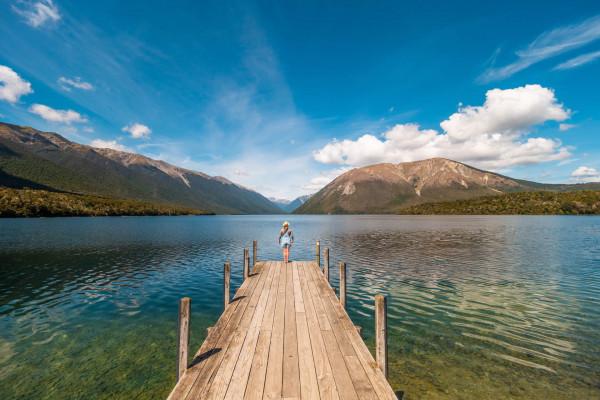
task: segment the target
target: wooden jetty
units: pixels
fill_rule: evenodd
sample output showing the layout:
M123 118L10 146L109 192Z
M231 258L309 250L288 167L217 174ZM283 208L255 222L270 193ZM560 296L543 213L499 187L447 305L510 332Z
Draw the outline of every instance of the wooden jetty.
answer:
M315 261L294 261L287 264L276 261L257 261L255 241L253 247L253 271L249 267L249 251L244 249L244 281L233 298L229 299L230 263L224 265L225 310L214 327L210 328L206 339L189 364L188 357L190 298L185 298L180 301L179 332L178 380L168 400L216 399L398 399L386 379L387 367L387 333L385 296L375 297L376 323L376 361L360 337L360 329L353 324L345 310L346 264L340 263L341 284L339 300L329 282L329 250L325 248L324 271L320 267L320 246L317 242L317 255Z

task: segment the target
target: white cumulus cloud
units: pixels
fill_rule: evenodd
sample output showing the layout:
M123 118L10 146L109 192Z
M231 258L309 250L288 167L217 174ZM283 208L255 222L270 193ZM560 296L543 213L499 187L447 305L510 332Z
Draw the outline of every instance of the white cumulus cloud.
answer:
M115 140L109 140L95 139L89 144L93 147L100 148L106 148L121 151L129 151L129 148L123 145L117 141Z
M30 112L39 116L45 120L53 122L64 123L68 125L72 123L83 123L87 122L87 119L77 112L72 110L62 110L54 109L45 105L39 104L33 104L29 109Z
M0 64L0 99L12 103L16 103L20 97L29 94L33 92L30 83L22 79L15 71L8 67Z
M550 31L545 32L540 35L525 48L516 52L517 60L512 63L502 67L492 68L485 71L478 79L482 82L488 82L507 78L518 72L544 60L575 49L579 48L600 38L600 14L576 24L560 27Z
M585 166L580 166L571 173L571 177L575 178L577 181L584 182L600 182L600 172L594 168Z
M122 128L122 131L130 133L131 137L135 139L140 139L149 137L152 131L149 127L143 124L139 123L133 123Z
M18 5L13 5L13 10L24 18L26 23L33 27L38 28L49 22L56 22L60 20L61 16L58 8L52 0L29 1L23 0L17 3Z
M398 124L378 137L367 133L356 140L333 141L313 153L314 159L322 163L361 166L381 162L401 162L412 161L434 157L444 157L468 163L484 168L501 169L513 166L565 159L570 155L568 148L564 147L559 140L540 137L527 137L532 127L547 121L563 121L569 118L570 111L557 101L553 91L538 85L528 85L518 88L505 90L497 89L489 90L486 94L486 100L482 106L472 106L460 107L458 111L440 124L443 132L430 129L421 129L418 124Z
M76 77L72 79L64 77L60 77L58 80L58 84L60 85L63 90L70 91L74 88L77 89L89 91L94 89L93 85L87 82L83 81L80 77Z

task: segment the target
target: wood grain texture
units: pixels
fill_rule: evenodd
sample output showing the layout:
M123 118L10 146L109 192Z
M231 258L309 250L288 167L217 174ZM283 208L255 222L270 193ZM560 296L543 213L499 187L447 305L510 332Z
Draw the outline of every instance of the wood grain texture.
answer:
M394 399L394 393L335 294L315 260L290 262L258 261L256 271L246 279L214 326L192 362L171 393L168 399L302 399L329 400L352 399Z
M189 332L190 322L191 300L189 297L185 297L180 300L179 308L178 329L179 334L178 337L179 341L178 346L177 379L179 380L183 376L187 369L188 365Z

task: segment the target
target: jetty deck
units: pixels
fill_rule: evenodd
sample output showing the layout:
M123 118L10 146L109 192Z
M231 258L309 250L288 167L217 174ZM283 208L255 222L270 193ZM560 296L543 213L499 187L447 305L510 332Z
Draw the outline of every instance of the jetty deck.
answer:
M254 271L246 273L247 277L234 296L196 354L180 375L178 382L169 396L169 400L196 399L397 399L382 370L369 351L323 272L315 261L298 261L287 263L273 261L255 261ZM189 322L184 315L184 326L189 326ZM224 282L228 289L228 275ZM184 332L186 342L188 333Z

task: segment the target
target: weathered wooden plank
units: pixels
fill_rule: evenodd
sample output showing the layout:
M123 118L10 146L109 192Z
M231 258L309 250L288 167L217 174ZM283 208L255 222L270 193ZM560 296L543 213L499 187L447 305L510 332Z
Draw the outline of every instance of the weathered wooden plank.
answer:
M339 267L339 279L340 291L340 295L339 299L341 304L345 309L346 305L346 263L342 262L340 262Z
M306 317L311 344L317 382L321 400L338 400L339 398L333 375L322 336L312 298L308 285L306 269L306 263L302 263L302 268L299 269L300 284L304 300Z
M315 258L318 267L320 268L320 259L321 255L320 248L320 242L318 239L316 242L316 260Z
M244 280L248 279L249 275L250 275L249 264L250 260L249 251L246 247L244 250L243 256L244 258L244 263L243 272Z
M329 282L330 277L329 273L330 259L329 248L325 248L324 253L324 263L323 272L326 280Z
M319 270L314 264L310 264L308 268L312 275L313 279L316 284L319 294L319 298L322 302L323 308L338 342L342 354L346 356L354 356L355 352L352 346L349 342L344 328L342 319L336 311L337 308L343 310L339 302L335 297L335 295L327 286L329 285L324 280L320 274Z
M210 387L206 386L207 390L205 389L196 396L202 399L221 400L224 398L233 375L234 369L239 359L240 353L247 337L250 333L253 320L259 308L260 301L265 298L265 294L268 294L264 289L268 282L269 275L267 270L258 276L259 282L251 298L243 317L240 321L238 325L232 333L232 337L225 351L220 365L211 381Z
M293 269L296 262L293 262L286 267L286 296L285 319L284 344L283 375L282 398L300 398L300 380L298 354L298 348L295 307L293 276Z
M260 330L259 337L256 346L256 352L253 359L250 374L244 396L244 399L249 400L259 400L263 398L265 382L271 338L272 330Z
M322 335L324 340L325 346L333 373L334 378L339 395L341 400L352 399L357 399L359 398L354 387L352 380L343 356L338 346L338 342L332 330L330 331L322 331Z
M249 378L245 393L244 398L248 400L260 400L263 396L271 339L271 335L273 322L273 316L277 299L281 270L275 263L269 263L270 268L274 269L274 276L270 294L266 309L264 314L252 364Z
M253 261L252 265L253 267L253 271L256 267L257 259L257 250L258 252L257 246L257 242L255 239L253 242Z
M239 317L234 323L229 325L227 330L222 335L218 345L219 352L212 358L212 362L208 363L206 367L198 377L192 389L188 395L187 399L205 399L207 391L215 384L221 386L226 378L221 374L217 377L221 364L232 357L234 353L228 352L230 346L234 349L239 345L239 341L244 339L248 324L248 320L252 317L266 277L266 273L260 273L249 278L248 280L257 282L252 291L245 297L238 301L244 301L246 306ZM239 327L244 325L245 329Z
M266 281L243 344L233 370L226 394L224 399L233 400L237 400L243 398L247 386L250 373L262 322L269 298L273 289L274 268L270 268L262 273L268 273ZM227 366L222 366L220 370L226 370ZM221 398L218 394L213 398ZM229 351L234 352L231 348Z
M178 351L177 374L178 381L183 375L187 369L188 365L189 334L190 320L190 310L191 300L189 297L185 297L180 300L179 310L178 339L179 337Z
M349 344L339 340L337 336L342 336L341 329L336 319L332 317L330 308L331 306L329 299L324 296L320 287L322 282L326 283L315 263L307 263L305 271L308 275L308 283L313 295L313 304L321 304L322 307L331 328L326 330L322 329L321 331L328 357L336 384L340 399L352 398L359 398L352 383L349 371L344 359L343 347Z
M347 332L347 336L349 341L353 346L357 356L361 363L375 391L381 399L391 399L396 400L397 398L382 372L378 367L373 357L361 337L355 326L352 322L343 308L339 307L332 307L338 315L340 322ZM336 296L330 291L324 291L329 297L332 304L336 305ZM313 273L316 269L315 266L311 266Z
M231 325L235 325L241 316L248 303L245 296L253 291L259 279L253 279L249 281L245 281L237 291L234 298L235 301L225 310L196 354L191 365L169 395L169 400L184 399L188 394L206 365L214 361L220 353L220 346L223 339L222 334Z
M305 309L303 295L300 283L299 269L303 268L303 263L293 263L293 274L294 292L296 316L297 338L300 379L300 387L301 399L318 399L320 398L316 376L315 366L312 351L312 347L308 329L308 325L305 313Z
M224 263L224 310L229 305L230 301L230 292L231 294L230 285L230 275L231 267L229 262Z
M309 268L310 263L304 263L305 266L304 271L306 275L308 284L308 289L311 293L311 297L314 299L313 304L317 317L319 325L321 330L330 330L332 329L327 316L325 310L323 306L323 302L319 300L320 294L319 290L315 282L310 269Z
M386 297L382 295L375 295L375 325L376 329L375 333L376 339L376 359L378 366L386 377L388 373L387 352L387 304Z
M315 261L307 262L293 262L286 265L280 262L257 262L257 274L250 275L210 332L195 359L175 387L168 399L285 399L318 399L322 400L359 399L395 399L395 395L360 336L354 325Z
M277 299L274 313L268 362L263 395L264 399L280 399L282 396L283 372L283 357L285 318L286 292L286 266L282 263L278 263L277 268L281 269L278 290Z

